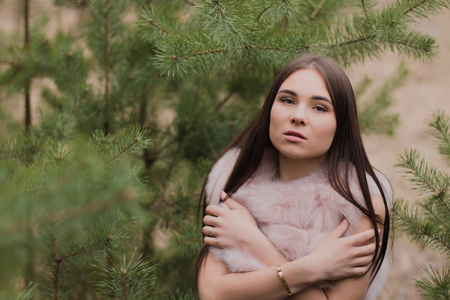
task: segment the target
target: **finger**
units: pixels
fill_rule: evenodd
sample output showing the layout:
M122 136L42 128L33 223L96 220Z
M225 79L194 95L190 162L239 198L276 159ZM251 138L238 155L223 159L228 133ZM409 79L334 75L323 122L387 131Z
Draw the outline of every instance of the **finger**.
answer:
M219 223L218 217L214 216L210 216L208 215L203 218L203 222L205 225L209 225L215 227L216 227L220 224Z
M364 245L370 242L371 242L375 235L375 231L373 229L369 229L369 230L364 231L353 235L346 238L350 241L350 243L355 246L361 245Z
M214 229L216 227L208 226L204 226L202 230L204 235L212 238L215 238L216 234L215 236Z
M220 195L221 200L225 202L226 201L229 199L230 199L230 198L226 192L222 190L221 193L221 197Z
M210 245L208 246L212 246L219 247L219 243L218 243L217 239L213 238L214 237L205 236L204 239L205 244Z
M219 216L220 214L223 210L224 209L216 205L210 205L206 207L205 212L208 214L215 216Z
M332 238L336 238L336 239L341 237L346 231L348 229L349 223L347 219L344 219L335 229L328 234L328 236Z
M229 199L225 201L227 202L224 202L228 207L231 210L242 210L246 208L240 204L236 201L231 198L227 198Z
M370 265L365 265L367 266L362 266L356 267L351 269L349 273L349 276L361 276L365 274L369 269Z
M368 256L363 256L356 258L353 262L354 266L359 267L366 267L372 263L373 259L373 255L366 255Z
M375 244L373 243L372 243L359 247L355 248L355 256L359 256L374 255L375 251Z

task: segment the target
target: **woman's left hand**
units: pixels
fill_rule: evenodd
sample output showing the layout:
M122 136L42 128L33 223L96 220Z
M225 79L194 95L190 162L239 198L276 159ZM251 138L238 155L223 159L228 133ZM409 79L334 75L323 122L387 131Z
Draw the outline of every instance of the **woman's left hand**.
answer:
M237 248L247 252L248 248L258 244L258 239L265 238L265 237L259 229L255 220L248 210L237 202L232 199L227 197L226 193L222 192L221 198L228 207L229 210L216 205L209 205L206 209L207 216L205 216L203 220L205 225L203 228L203 232L205 236L204 240L206 244L221 248Z

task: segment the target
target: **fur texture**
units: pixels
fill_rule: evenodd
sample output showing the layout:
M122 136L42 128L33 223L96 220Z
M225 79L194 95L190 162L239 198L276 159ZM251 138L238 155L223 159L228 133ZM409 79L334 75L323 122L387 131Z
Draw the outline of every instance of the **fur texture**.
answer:
M350 226L345 235L350 235L359 221L362 215L361 211L338 194L329 183L326 169L323 165L307 176L288 182L277 181L277 151L268 149L261 165L252 178L233 195L233 199L246 207L254 217L260 229L283 254L291 261L309 254L323 237L337 226L344 218L348 219ZM220 194L224 187L235 164L239 153L239 149L232 149L223 155L213 167L207 180L206 189L207 200L209 204L220 205L227 208L226 204L219 204ZM230 272L241 272L257 270L266 267L261 263L238 249L222 249L211 247L211 251L216 258L226 263ZM376 298L383 288L387 275L388 263L385 261L369 289L364 300L372 300ZM392 197L392 191L389 183L383 175L377 172L377 176L381 183L385 194L389 202ZM352 179L351 189L354 195L360 203L364 203L361 191ZM375 183L368 175L369 188L372 195L380 195ZM328 287L326 283L319 283L320 288Z

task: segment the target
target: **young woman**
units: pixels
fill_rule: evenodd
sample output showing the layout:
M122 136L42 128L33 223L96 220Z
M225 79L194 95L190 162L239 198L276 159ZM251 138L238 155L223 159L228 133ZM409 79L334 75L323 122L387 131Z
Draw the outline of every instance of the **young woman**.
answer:
M198 286L200 299L311 299L375 299L382 288L387 272L384 262L389 233L389 210L392 194L389 183L383 175L372 168L365 152L360 135L353 89L344 71L331 59L307 54L290 62L276 77L262 108L250 124L219 158L208 175L203 191L205 213L203 230L205 243L197 263Z

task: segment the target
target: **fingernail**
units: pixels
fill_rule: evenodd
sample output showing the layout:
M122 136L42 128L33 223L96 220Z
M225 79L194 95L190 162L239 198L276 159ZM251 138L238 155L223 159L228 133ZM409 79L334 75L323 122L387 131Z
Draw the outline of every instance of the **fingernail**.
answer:
M221 197L224 202L227 198L227 196L226 192L222 191L221 192Z
M344 220L341 222L344 224L348 224L348 221L345 217Z
M381 229L378 229L378 233L381 233Z

